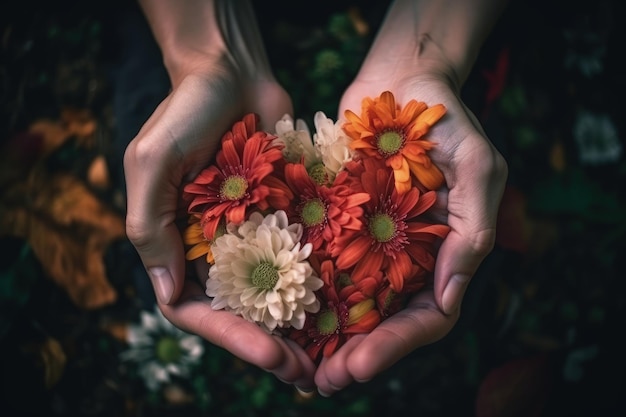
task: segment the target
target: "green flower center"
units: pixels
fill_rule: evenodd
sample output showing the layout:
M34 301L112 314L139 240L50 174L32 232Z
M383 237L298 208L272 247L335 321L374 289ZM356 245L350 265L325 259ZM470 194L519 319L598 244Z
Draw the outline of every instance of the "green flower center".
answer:
M403 144L404 140L403 136L399 133L395 131L387 131L378 136L377 145L379 152L385 155L392 155L397 153L401 148Z
M342 289L348 286L353 284L350 275L347 273L340 273L338 277L337 278L337 284L340 289Z
M316 198L317 199L312 199L306 202L302 208L301 215L303 223L307 226L313 226L321 224L325 218L325 207L321 200Z
M332 310L328 310L319 314L317 318L317 328L320 334L327 335L333 334L337 329L339 324L337 315Z
M218 238L226 234L226 223L224 219L224 217L222 217L218 223L217 227L214 234L213 242Z
M248 183L245 178L238 175L232 175L224 180L222 184L221 183L220 194L221 198L225 200L238 200L242 198L245 194L248 187Z
M183 352L179 344L178 340L172 337L166 336L159 339L155 347L155 356L160 362L165 364L178 362L182 358Z
M385 310L389 308L396 297L396 294L393 290L389 291L383 302L383 309Z
M369 222L368 228L372 237L379 242L387 242L392 239L395 235L396 231L396 226L394 221L389 215L385 214L376 214Z
M308 173L310 177L315 183L319 185L323 185L327 184L328 180L329 180L327 172L324 164L320 163L310 167L308 170Z
M279 276L277 269L269 262L264 261L258 264L252 273L252 282L254 286L260 289L269 290L273 289L277 282L278 282Z

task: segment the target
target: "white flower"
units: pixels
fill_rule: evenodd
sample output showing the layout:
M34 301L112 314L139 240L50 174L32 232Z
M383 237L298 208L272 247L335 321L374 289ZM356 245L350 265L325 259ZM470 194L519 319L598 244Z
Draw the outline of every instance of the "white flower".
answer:
M615 126L607 115L598 115L583 110L578 116L574 125L573 134L578 145L580 158L582 162L590 164L599 164L613 162L620 158L622 151L622 144L619 138Z
M606 52L606 40L599 34L587 31L566 30L563 34L568 43L564 61L566 69L576 69L589 78L602 72L604 68L604 59Z
M339 171L343 169L346 163L352 160L353 154L349 146L349 139L341 127L342 123L341 121L334 122L319 110L314 116L314 122L316 129L314 136L314 143L316 148L321 155L322 161L330 176L333 179Z
M228 233L216 239L212 247L215 263L210 267L206 290L207 295L213 298L211 305L215 310L223 309L231 311L249 321L258 323L262 328L271 333L278 327L294 327L300 330L304 324L306 312L316 313L320 305L314 292L324 284L317 276L307 260L313 247L308 243L301 247L302 225L288 223L287 214L282 210L264 217L259 212L250 213L249 220L238 226L230 224L227 229Z
M187 377L194 366L199 364L204 348L202 340L199 336L189 334L171 324L162 314L159 308L155 306L153 315L147 311L141 311L141 325L130 325L127 337L129 349L121 353L122 360L137 362L139 366L139 373L148 388L153 391L158 390L162 384L170 383L170 376Z
M308 168L321 162L320 156L314 147L308 127L303 119L297 119L295 129L293 119L289 114L285 114L275 125L276 133L276 141L284 144L283 155L287 162L296 163L300 163L304 156L304 165Z

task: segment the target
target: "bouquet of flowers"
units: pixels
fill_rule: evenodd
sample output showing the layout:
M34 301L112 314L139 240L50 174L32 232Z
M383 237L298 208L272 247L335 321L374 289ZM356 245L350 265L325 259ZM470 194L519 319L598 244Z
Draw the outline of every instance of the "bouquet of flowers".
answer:
M259 116L248 113L223 136L215 161L184 187L190 222L184 232L188 261L204 257L210 266L205 291L214 309L225 309L259 325L268 332L290 338L302 346L314 362L331 355L354 334L370 332L382 321L402 309L408 296L418 291L432 279L438 246L449 230L449 226L428 221L428 211L436 202L436 189L445 182L442 173L427 154L437 144L424 138L431 127L444 116L446 109L441 103L430 107L414 99L400 107L391 92L385 91L377 98L363 98L360 114L347 110L344 121L335 122L319 111L314 116L315 131L312 137L306 123L286 115L275 124L275 132L258 131Z

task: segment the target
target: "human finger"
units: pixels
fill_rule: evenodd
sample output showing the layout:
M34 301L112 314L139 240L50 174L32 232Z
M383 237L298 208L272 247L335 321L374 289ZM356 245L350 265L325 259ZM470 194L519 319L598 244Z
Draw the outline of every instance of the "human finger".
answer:
M507 170L505 161L495 148L483 136L477 135L463 141L459 146L452 168L445 168L447 187L447 220L450 230L439 249L434 280L435 296L439 306L446 314L450 314L459 308L467 286L481 263L493 248L495 241L495 227L498 209L506 180Z

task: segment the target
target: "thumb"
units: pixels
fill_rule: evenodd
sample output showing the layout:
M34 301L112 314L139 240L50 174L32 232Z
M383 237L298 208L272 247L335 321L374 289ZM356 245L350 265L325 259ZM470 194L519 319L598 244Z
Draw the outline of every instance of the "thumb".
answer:
M463 297L472 277L485 257L490 251L491 231L485 231L484 242L481 248L476 247L456 231L452 229L442 244L439 250L435 272L434 290L437 303L443 312L448 315L456 313L460 308Z
M153 140L150 131L156 129L155 125L167 104L166 99L156 110L133 141L128 146L124 155L124 168L126 180L127 205L126 218L126 230L127 236L137 251L150 278L159 303L168 304L177 300L182 290L185 274L185 262L182 238L176 223L176 213L178 201L178 192L176 184L182 182L182 171L178 169L165 169L169 165L178 165L174 162L167 163L170 153L168 147Z
M150 186L145 184L156 180L150 176L151 172L137 168L127 170L127 183L128 205L126 219L126 230L128 238L135 247L150 278L158 300L162 304L169 304L177 300L183 287L185 272L185 262L183 244L181 234L176 223L176 191L164 189L162 185L157 184ZM170 201L167 205L168 196L173 194ZM158 197L162 201L155 201ZM129 157L124 160L134 159Z

